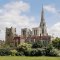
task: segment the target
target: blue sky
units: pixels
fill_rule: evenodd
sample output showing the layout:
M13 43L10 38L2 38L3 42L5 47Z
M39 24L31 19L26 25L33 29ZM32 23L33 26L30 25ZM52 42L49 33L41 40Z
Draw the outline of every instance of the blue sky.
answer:
M29 4L30 4L31 8L29 15L31 15L35 16L35 17L39 22L41 10L42 5L51 5L56 7L56 9L60 10L60 0L20 0L26 2ZM50 27L50 24L51 26L50 21L52 24L56 23L56 19L55 21L56 17L55 19L56 15L55 14L45 11L45 19L47 23L48 21L47 25L48 23ZM0 0L0 2L1 6L5 4L9 3L13 1L20 1L18 0ZM59 17L58 15L57 20ZM50 18L49 19L49 17L50 17ZM49 20L46 20L47 19Z
M40 17L41 13L42 7L43 4L44 11L44 15L47 26L48 33L52 35L54 34L54 36L59 36L60 38L60 0L0 0L0 31L1 29L0 36L1 36L0 39L4 39L5 35L5 28L7 27L11 27L12 26L17 28L17 34L20 34L20 29L24 27L31 28L36 27L34 26L38 27L39 26L41 15Z

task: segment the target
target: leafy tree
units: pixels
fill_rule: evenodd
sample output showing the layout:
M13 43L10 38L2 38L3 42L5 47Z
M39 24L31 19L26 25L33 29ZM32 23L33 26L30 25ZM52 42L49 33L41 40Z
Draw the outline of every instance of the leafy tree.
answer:
M24 52L20 51L21 52L17 52L16 55L17 56L24 56L25 55Z
M32 45L32 48L42 48L43 46L42 42L40 41L36 42L35 41Z
M42 56L43 54L43 49L37 48L36 49L32 49L30 53L31 56Z
M14 56L16 55L17 51L15 50L11 50L11 55Z
M11 55L11 53L9 49L0 49L0 56L6 56Z
M56 51L59 51L55 49L52 45L53 44L49 44L47 48L45 50L45 55L48 56L58 56L58 52Z
M57 38L53 40L52 43L55 48L60 49L60 38Z
M20 44L17 48L17 51L20 52L21 51L25 52L26 50L30 50L32 45L31 44L23 43L24 44Z

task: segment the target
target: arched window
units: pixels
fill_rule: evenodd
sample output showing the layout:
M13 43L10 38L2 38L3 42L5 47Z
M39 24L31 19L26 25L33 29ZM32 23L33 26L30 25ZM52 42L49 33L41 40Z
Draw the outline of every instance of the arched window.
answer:
M44 33L44 29L42 29L42 35Z

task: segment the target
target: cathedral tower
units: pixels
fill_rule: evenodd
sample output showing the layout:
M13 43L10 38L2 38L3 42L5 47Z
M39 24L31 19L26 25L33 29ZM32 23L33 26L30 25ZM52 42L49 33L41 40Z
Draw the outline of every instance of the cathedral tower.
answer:
M14 40L13 40L16 34L16 28L11 28L13 27L9 28L6 28L6 32L5 35L6 33L5 39L5 43L9 45L13 46L14 42Z
M47 33L47 30L45 21L44 16L44 11L42 6L41 18L40 25L39 26L41 29L41 33L42 37L44 34L46 37Z

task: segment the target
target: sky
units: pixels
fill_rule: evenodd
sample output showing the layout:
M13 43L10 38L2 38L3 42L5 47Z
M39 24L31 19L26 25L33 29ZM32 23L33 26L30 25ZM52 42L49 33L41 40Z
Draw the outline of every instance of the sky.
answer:
M41 15L42 5L44 9L44 16L47 27L48 34L52 36L52 35L56 37L56 36L59 37L60 37L60 0L0 0L0 40L5 40L5 33L6 27L9 27L10 29L11 26L15 28L16 28L17 32L17 33L19 36L21 32L21 28L28 28L32 29L34 27L38 27L40 23Z

